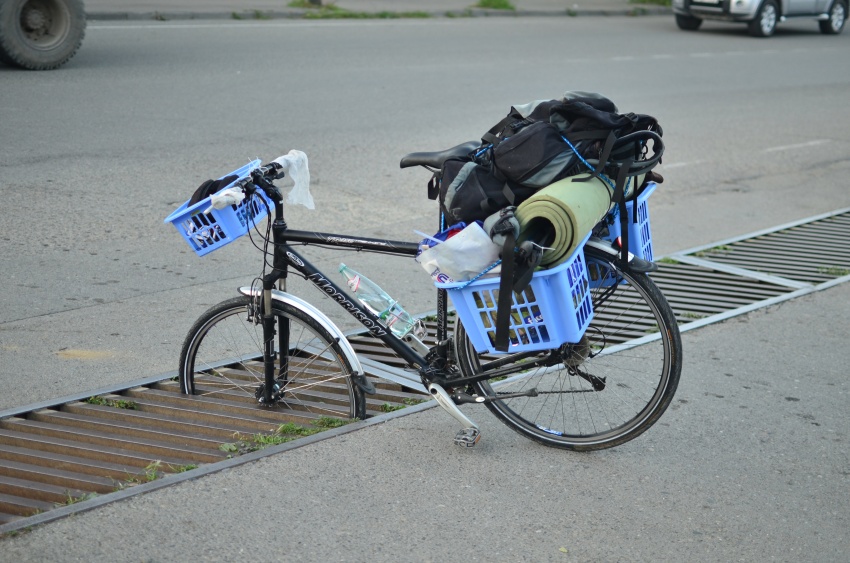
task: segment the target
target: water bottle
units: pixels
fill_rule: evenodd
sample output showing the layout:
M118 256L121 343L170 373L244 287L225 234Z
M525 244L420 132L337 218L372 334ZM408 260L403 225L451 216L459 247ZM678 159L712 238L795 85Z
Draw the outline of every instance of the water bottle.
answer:
M361 274L341 263L339 267L339 271L347 281L347 285L355 294L359 301L382 321L396 337L401 338L413 330L418 324L412 316L404 310L401 306L376 284Z

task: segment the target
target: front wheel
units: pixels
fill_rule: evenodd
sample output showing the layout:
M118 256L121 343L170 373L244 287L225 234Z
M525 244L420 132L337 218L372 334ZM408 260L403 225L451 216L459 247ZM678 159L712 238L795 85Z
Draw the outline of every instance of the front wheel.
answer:
M693 31L698 30L701 26L703 20L695 17L677 14L675 17L677 25L681 30Z
M322 417L345 419L365 418L365 402L363 391L352 382L352 368L336 340L314 319L305 313L285 303L274 302L271 308L276 319L275 360L277 407L288 409L308 423ZM185 340L181 354L179 372L181 390L185 393L244 404L257 405L264 391L263 330L260 302L249 297L236 297L213 306L196 321Z
M819 21L821 33L834 35L841 33L845 24L847 17L847 11L848 9L846 0L835 0L829 12L829 19L824 21Z
M674 315L660 291L647 275L622 271L605 254L587 247L585 252L590 278L594 316L580 343L563 345L558 351L543 352L535 358L526 354L486 356L476 353L459 321L455 331L455 346L459 367L465 376L477 375L490 369L504 369L512 364L518 372L499 381L490 380L475 384L475 393L497 400L485 404L495 416L520 434L549 446L573 450L595 450L617 446L637 437L657 421L672 401L680 376L682 361L681 339ZM549 353L549 365L523 369L523 365L538 364Z
M748 28L751 35L757 37L769 37L774 33L779 17L779 10L775 0L765 0L757 13L755 19L750 22Z

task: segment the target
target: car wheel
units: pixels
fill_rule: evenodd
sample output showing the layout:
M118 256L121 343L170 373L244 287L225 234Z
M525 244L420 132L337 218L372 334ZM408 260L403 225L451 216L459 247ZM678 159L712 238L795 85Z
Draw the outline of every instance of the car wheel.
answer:
M675 15L677 25L680 29L685 30L692 31L696 30L700 27L702 23L701 19L690 16L682 15Z
M769 37L774 33L779 17L779 12L777 4L774 0L764 0L754 20L749 23L749 31L752 36L759 37Z
M0 61L27 69L38 70L53 69L63 64L75 54L83 40L86 23L84 7L82 0L0 0Z
M847 18L848 8L846 0L835 0L829 12L829 19L824 21L820 21L819 24L821 32L825 34L839 34L843 29Z

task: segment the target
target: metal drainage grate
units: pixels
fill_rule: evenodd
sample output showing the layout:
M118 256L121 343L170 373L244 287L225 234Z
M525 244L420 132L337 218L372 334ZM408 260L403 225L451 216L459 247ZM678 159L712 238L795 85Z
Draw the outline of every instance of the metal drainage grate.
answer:
M204 464L213 464L243 453L236 445L244 437L274 434L280 425L293 422L300 428L312 428L317 416L309 412L280 406L270 409L259 406L248 398L218 395L191 396L183 395L175 378L167 378L142 385L92 394L99 404L86 402L87 395L53 405L30 407L0 414L0 533L30 525L30 517L100 495L125 490L167 475L192 470ZM367 397L367 416L374 416L421 402L428 397L374 376L375 372L363 366L378 392ZM316 388L324 401L332 401L333 388Z
M252 402L225 395L183 396L174 377L159 376L126 386L86 393L49 404L41 404L0 412L0 534L46 521L108 501L95 499L75 504L96 494L115 500L157 485L149 480L205 465L193 474L200 475L239 461L226 459L241 452L223 451L220 446L234 441L234 435L270 434L287 421L308 426L316 419L308 412L283 408L265 409ZM776 228L684 251L659 260L661 270L651 275L669 300L683 331L708 324L850 280L850 246L844 242L850 235L850 208ZM349 337L365 370L378 389L377 395L367 397L370 417L403 407L424 399L400 377L404 363L378 340L360 332ZM629 303L612 314L626 325L633 323ZM646 337L647 327L635 326L632 338ZM103 404L91 404L83 400L92 395L103 397ZM243 455L242 460L254 459L263 453Z
M850 246L846 243L850 235L850 207L792 223L683 251L662 259L662 269L652 276L668 298L684 331L836 285L850 280ZM677 276L684 272L684 279Z
M719 245L693 254L710 261L750 270L779 278L815 285L850 274L850 246L847 241L850 236L850 215L846 213L745 240Z

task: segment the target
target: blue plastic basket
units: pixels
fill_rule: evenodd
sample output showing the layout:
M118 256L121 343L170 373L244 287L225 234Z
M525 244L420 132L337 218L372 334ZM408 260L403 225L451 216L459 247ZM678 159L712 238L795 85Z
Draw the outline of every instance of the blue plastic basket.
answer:
M653 256L652 241L647 200L652 193L658 186L651 182L635 200L626 202L628 217L629 239L629 251L637 256L651 261ZM591 288L610 287L618 283L627 283L621 278L617 280L612 270L600 264L588 264L588 273ZM604 219L608 224L608 235L603 235L601 238L614 242L621 234L621 227L616 208ZM634 218L634 204L638 205L637 221Z
M551 349L568 342L579 342L593 316L593 312L583 248L589 233L568 260L555 268L535 272L529 287L519 293L513 292L510 319L510 353ZM482 279L474 282L436 283L437 288L446 289L474 348L479 352L500 353L495 349L496 317L500 281L498 277Z
M202 256L227 244L246 234L250 228L264 218L274 203L259 189L250 199L246 198L240 204L228 206L223 209L213 208L205 212L212 205L209 197L191 206L188 200L163 221L173 224L196 254ZM221 178L236 174L237 180L222 189L227 189L237 181L245 178L261 164L261 160L255 160Z
M649 211L648 210L647 201L658 185L653 182L648 184L641 194L634 200L625 202L628 216L628 227L629 251L636 256L649 261L653 261L653 253ZM609 228L609 235L601 237L612 242L621 236L621 224L616 209L608 216ZM637 218L635 221L634 206L637 205Z

